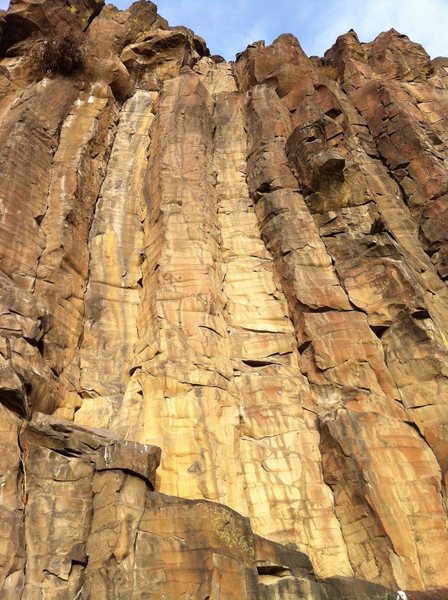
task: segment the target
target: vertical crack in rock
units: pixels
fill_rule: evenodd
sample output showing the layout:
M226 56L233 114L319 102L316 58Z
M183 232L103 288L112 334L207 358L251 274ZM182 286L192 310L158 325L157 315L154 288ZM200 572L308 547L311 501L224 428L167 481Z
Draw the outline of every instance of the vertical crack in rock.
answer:
M220 218L226 274L224 288L227 298L227 317L229 325L236 386L241 407L240 450L243 460L244 476L251 520L262 534L283 541L288 537L313 556L319 569L325 570L329 557L317 533L312 535L308 528L308 519L314 518L318 531L321 520L328 535L328 514L331 510L331 494L322 480L318 465L313 470L310 450L318 451L313 440L312 419L306 419L302 406L309 401L309 388L299 369L294 330L289 318L286 299L277 284L272 258L260 238L257 219L246 181L246 99L232 92L218 96L215 116L217 127L215 141L215 165L218 175L218 214ZM316 495L315 508L311 508L307 492ZM341 568L346 575L352 571L347 562ZM307 469L301 468L304 460L309 461ZM286 496L283 492L285 484L289 490ZM338 528L334 519L335 539Z
M85 397L81 409L76 416L76 421L89 423L93 417L97 426L107 427L114 412L120 405L128 383L137 341L137 331L136 322L140 304L141 268L141 257L144 251L139 215L142 198L142 182L149 139L148 132L153 116L151 110L156 93L137 91L125 104L121 110L105 178L100 193L90 231L90 265L85 297L85 322L80 351L80 393Z
M149 203L146 207L143 274L142 302L147 310L139 315L138 325L139 337L133 375L133 386L125 396L122 407L114 422L128 438L148 442L164 438L166 450L161 466L160 477L167 491L189 490L188 495L218 499L228 494L225 471L221 468L221 459L234 453L226 451L219 456L219 447L231 444L234 437L231 425L229 437L212 422L219 419L220 405L226 406L226 390L231 374L231 367L213 357L224 356L224 329L219 312L220 276L218 279L218 231L216 226L213 179L209 169L214 125L212 121L213 101L195 73L187 72L167 82L157 103L155 118L151 131L150 161L145 194ZM186 475L178 477L183 468Z
M336 514L342 526L342 530L354 571L355 576L374 581L380 581L389 586L394 587L395 581L390 562L390 556L393 551L389 540L377 515L370 505L369 492L372 485L358 464L350 460L351 455L344 452L344 447L331 433L332 429L330 423L322 423L320 445L323 459L322 463L325 481L331 486L335 499Z
M76 358L84 308L84 290L88 267L87 238L95 202L104 174L103 167L107 151L112 105L109 95L95 95L95 89L90 89L79 96L62 127L58 151L55 157L54 174L48 198L48 208L41 227L46 236L47 243L40 259L35 288L35 296L39 297L46 307L50 315L49 327L45 337L44 354L49 365L64 386L60 392L59 405L71 394L76 382Z

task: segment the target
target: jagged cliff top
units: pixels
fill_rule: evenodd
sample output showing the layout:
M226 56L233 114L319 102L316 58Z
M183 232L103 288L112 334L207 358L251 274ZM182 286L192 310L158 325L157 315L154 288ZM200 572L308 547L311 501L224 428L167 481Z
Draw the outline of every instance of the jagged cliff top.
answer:
M111 54L119 55L131 41L135 44L147 41L145 34L165 31L165 39L171 37L167 32L180 36L185 35L200 57L211 55L204 40L185 27L169 27L168 22L157 14L157 6L148 0L135 1L128 10L119 11L116 7L101 0L62 2L58 0L44 0L33 3L23 0L11 0L9 11L0 11L0 45L3 55L9 57L26 54L30 43L36 43L41 37L79 33L84 34L81 41L86 43L86 58L110 58ZM330 65L337 67L337 56L342 48L345 53L356 52L376 71L377 77L397 77L411 80L445 64L447 59L439 57L431 61L428 55L420 45L411 42L407 36L391 29L379 35L372 43L360 43L354 29L340 36L333 47L325 53L324 60L312 56L312 61L323 66ZM292 34L283 34L272 43L273 47L284 39L291 40L293 45L299 44ZM249 43L247 50L264 47L264 41ZM164 47L161 41L154 50L164 51ZM190 57L190 67L197 57ZM215 61L224 60L216 55ZM94 28L89 27L94 20ZM243 51L237 57L242 57Z

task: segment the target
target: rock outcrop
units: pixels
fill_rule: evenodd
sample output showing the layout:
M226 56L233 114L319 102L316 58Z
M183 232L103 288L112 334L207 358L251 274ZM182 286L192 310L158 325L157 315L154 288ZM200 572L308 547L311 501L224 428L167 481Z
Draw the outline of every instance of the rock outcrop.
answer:
M0 420L2 428L0 466L0 596L7 598L289 599L396 599L399 589L413 600L448 597L448 506L448 59L431 59L420 46L391 29L366 45L350 30L321 59L307 57L293 35L282 35L270 46L254 42L231 63L210 54L204 41L185 27L170 27L151 2L141 0L122 12L100 0L14 0L0 19ZM67 74L53 54L72 47L83 64Z

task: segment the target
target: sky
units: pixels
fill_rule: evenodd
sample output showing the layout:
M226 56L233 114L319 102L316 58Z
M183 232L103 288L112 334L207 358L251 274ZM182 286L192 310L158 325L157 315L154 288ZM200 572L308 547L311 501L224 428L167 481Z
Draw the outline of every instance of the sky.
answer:
M221 54L228 60L233 60L236 53L244 50L249 43L263 39L269 44L281 33L293 33L299 40L307 55L322 55L334 42L338 36L354 28L362 42L372 41L380 32L393 28L407 35L414 41L422 44L431 56L448 56L448 0L248 0L160 0L156 1L160 14L168 20L171 25L186 25L206 40L212 54ZM125 9L131 4L130 0L114 0L112 4ZM0 0L0 8L6 8L9 0Z

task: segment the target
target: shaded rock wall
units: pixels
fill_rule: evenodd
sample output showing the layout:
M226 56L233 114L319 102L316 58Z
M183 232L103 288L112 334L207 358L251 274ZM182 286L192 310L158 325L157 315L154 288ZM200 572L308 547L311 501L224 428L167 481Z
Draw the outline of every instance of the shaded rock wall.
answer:
M448 68L446 59L431 60L421 47L392 30L363 45L352 31L339 38L323 59L307 58L294 36L282 35L270 46L255 42L231 64L210 55L203 40L184 27L170 28L151 2L140 1L124 12L98 2L14 1L1 20L0 103L0 279L0 399L12 420L42 412L73 423L69 426L107 430L115 439L163 449L153 495L147 496L145 478L126 458L109 472L101 470L83 446L55 469L82 469L62 495L80 496L73 547L64 538L34 552L16 500L9 504L2 575L5 588L35 598L81 593L86 597L143 597L148 568L169 598L185 593L214 597L198 575L192 588L178 590L166 574L167 552L180 552L175 532L153 544L164 532L138 528L145 509L156 522L157 506L175 510L219 511L204 500L224 504L245 517L233 517L273 543L289 545L308 555L319 577L355 577L396 590L421 591L448 588L447 557L448 298L446 257ZM31 488L46 496L46 519L61 511L52 500L54 471L39 472L39 451L48 455L47 434L33 438L36 455L26 467L13 438L4 437L12 488L35 468ZM227 598L264 597L251 555L218 554L204 559L225 587L226 572L242 587L219 592ZM73 30L82 40L83 68L67 76L39 71L39 50L55 32L63 37ZM280 597L299 593L274 578ZM30 525L44 518L25 509ZM164 558L149 565L148 555L161 552ZM45 563L58 546L56 567ZM105 509L95 525L95 502ZM184 573L196 572L185 557ZM308 594L323 594L320 584ZM163 494L189 499L168 500Z

